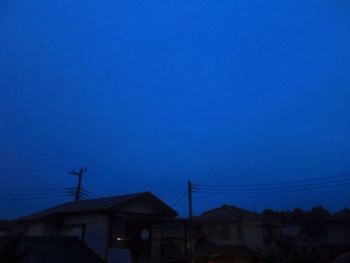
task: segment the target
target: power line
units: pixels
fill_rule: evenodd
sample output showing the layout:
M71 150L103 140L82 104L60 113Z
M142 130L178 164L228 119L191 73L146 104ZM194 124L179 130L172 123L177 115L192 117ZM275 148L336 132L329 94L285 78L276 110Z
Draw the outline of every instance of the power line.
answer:
M59 188L59 190L50 190L50 191L46 189L33 191L33 189L26 189L29 191L19 192L12 192L4 194L5 193L0 193L0 199L9 201L17 199L39 198L44 198L52 196L60 196L64 197L71 196L75 194L75 189L73 188ZM98 197L89 191L85 189L81 189L81 195L83 195L86 197Z
M53 191L62 190L66 189L61 187L59 188L45 188L39 189L35 188L29 189L31 188L21 189L15 189L1 190L0 194L3 193L17 193L38 192Z
M268 186L256 187L258 186L250 187L229 187L231 188L224 187L220 187L214 186L216 187L202 186L195 186L193 187L194 191L202 191L225 192L232 192L230 191L239 192L243 192L266 191L287 191L292 189L296 190L308 188L325 188L330 187L334 185L342 185L342 184L346 185L350 184L350 178L348 179L344 180L334 180L326 182L319 182L309 183L294 185L284 185L278 186L274 185L272 186Z
M100 174L96 181L96 177L93 177L86 175L86 184L88 184L90 188L97 188L102 193L106 193L117 194L119 189L117 187L113 187L117 185L117 181L114 181L115 177L113 177L101 176Z
M316 190L326 189L336 187L342 186L346 186L350 184L349 180L348 182L341 182L329 184L321 185L314 185L302 186L285 188L265 189L264 188L260 189L253 190L241 189L226 189L222 190L218 189L211 189L211 190L199 188L194 189L194 193L220 194L241 194L239 195L246 194L266 194L279 193L294 192L298 192Z
M5 198L0 198L0 201L3 202L10 202L10 203L14 201L24 201L31 200L40 199L55 198L59 198L68 197L62 194L54 194L52 195L31 196L23 197Z
M179 199L174 202L173 205L171 205L172 208L176 206L178 204L185 198L188 193L188 191L185 192L181 195Z
M344 174L332 175L334 176L316 177L303 179L291 181L283 181L279 182L261 183L247 184L237 185L227 185L207 184L192 184L194 188L197 187L210 187L229 188L235 188L254 187L275 186L298 184L300 184L310 182L310 183L320 181L325 181L325 182L339 179L344 178L344 180L346 179L350 179L350 173L342 173Z
M0 198L5 197L9 197L12 199L18 197L32 197L41 196L43 197L48 196L54 194L60 194L63 196L71 196L75 194L75 188L73 187L70 187L66 188L61 188L41 189L29 189L13 190L9 190L5 192L7 193L1 192L0 194ZM96 196L87 190L82 188L81 190L81 194L83 194L86 196Z
M87 182L91 187L96 187L96 186L101 190L105 192L106 191L113 192L111 191L116 191L116 189L111 187L110 185L101 183L101 182L93 180L93 181L90 180L91 183L89 184L89 181Z
M93 193L85 188L82 188L81 191L81 196L85 197L85 201L86 199L99 198L99 196Z
M316 178L309 178L300 180L279 182L264 183L233 185L200 184L192 184L192 188L194 193L203 194L226 195L248 195L265 194L288 193L310 191L322 190L336 187L347 186L350 184L350 173L338 174L340 175L322 177Z
M24 194L8 195L0 195L0 198L9 198L13 199L19 197L34 197L39 196L44 197L50 195L55 194L59 195L58 194L63 196L67 194L63 191L59 191L61 192L54 192L48 193L50 192L44 193L33 193L27 194L29 193Z

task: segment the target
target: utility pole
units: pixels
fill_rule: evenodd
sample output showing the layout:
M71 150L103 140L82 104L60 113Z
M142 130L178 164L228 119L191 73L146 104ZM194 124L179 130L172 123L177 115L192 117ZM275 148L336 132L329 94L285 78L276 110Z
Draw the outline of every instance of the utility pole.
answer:
M188 212L189 216L189 220L192 221L193 217L192 208L192 184L190 180L188 182L188 207L189 211Z
M189 249L188 258L188 262L191 263L192 263L193 257L193 238L192 223L193 219L192 204L192 191L193 189L191 181L189 179L188 184L188 224L188 247L189 245L188 251Z
M72 175L78 176L78 182L75 193L75 202L81 201L80 200L81 195L81 191L82 177L85 172L86 174L87 169L85 166L84 168L80 168L77 172L75 169L71 172L69 173Z

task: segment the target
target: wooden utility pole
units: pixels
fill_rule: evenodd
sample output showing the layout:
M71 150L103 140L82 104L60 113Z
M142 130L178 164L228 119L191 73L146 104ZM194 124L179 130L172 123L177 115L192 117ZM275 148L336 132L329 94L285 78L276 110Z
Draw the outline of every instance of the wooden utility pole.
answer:
M74 170L71 172L69 173L72 175L78 176L78 181L75 193L75 202L81 201L80 200L81 194L81 190L82 178L83 174L87 171L87 169L85 166L84 168L80 168L78 171Z
M192 185L190 179L188 182L188 207L189 211L188 212L189 216L189 220L192 221L193 217L192 208Z
M191 181L189 179L188 184L188 224L188 247L189 245L188 251L189 249L188 256L188 262L191 263L193 259L193 239L192 222L193 218L192 203L192 190L193 190Z

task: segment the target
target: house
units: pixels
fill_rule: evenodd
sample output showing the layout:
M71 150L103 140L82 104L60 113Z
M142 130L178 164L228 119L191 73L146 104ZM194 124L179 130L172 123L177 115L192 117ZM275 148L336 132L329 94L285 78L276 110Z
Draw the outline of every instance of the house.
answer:
M294 239L298 238L301 234L301 226L297 224L286 224L282 226L281 225L280 232L281 230L281 235L287 237L294 238Z
M177 212L163 202L150 192L139 193L67 203L18 219L27 226L27 236L75 236L81 240L101 257L111 263L144 262L155 262L165 260L179 260L185 256L185 222L177 218ZM170 230L174 228L178 229L174 233Z
M24 230L22 226L13 221L9 220L0 220L0 237L5 236L17 236L22 234Z
M217 262L251 262L255 253L272 247L276 239L279 235L279 225L260 214L256 213L230 205L223 205L221 207L206 211L194 220L195 237L194 246L194 254L197 259L205 257L212 259L214 255L219 255L226 260L214 261ZM208 248L203 250L204 243L207 243ZM201 260L196 261L201 262Z
M347 208L342 210L331 215L327 220L327 232L328 244L331 246L350 246L350 209Z

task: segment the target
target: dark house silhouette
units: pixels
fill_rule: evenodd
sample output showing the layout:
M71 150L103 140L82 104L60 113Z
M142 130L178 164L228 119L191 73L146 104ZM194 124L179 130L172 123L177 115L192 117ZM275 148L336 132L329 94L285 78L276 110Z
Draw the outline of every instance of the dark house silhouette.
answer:
M139 193L67 203L27 216L18 219L27 226L27 236L74 236L81 240L101 257L111 263L118 262L122 259L126 262L154 262L166 259L178 259L185 256L184 241L185 240L184 221L177 218L177 212L163 202L150 192ZM168 230L174 227L181 230L172 235Z
M196 217L194 222L195 234L194 250L195 256L199 262L207 262L211 260L217 260L214 262L233 262L233 260L241 262L251 262L257 252L261 251L272 247L279 234L279 224L271 220L260 214L230 205L223 205L223 206L203 212L199 217Z

